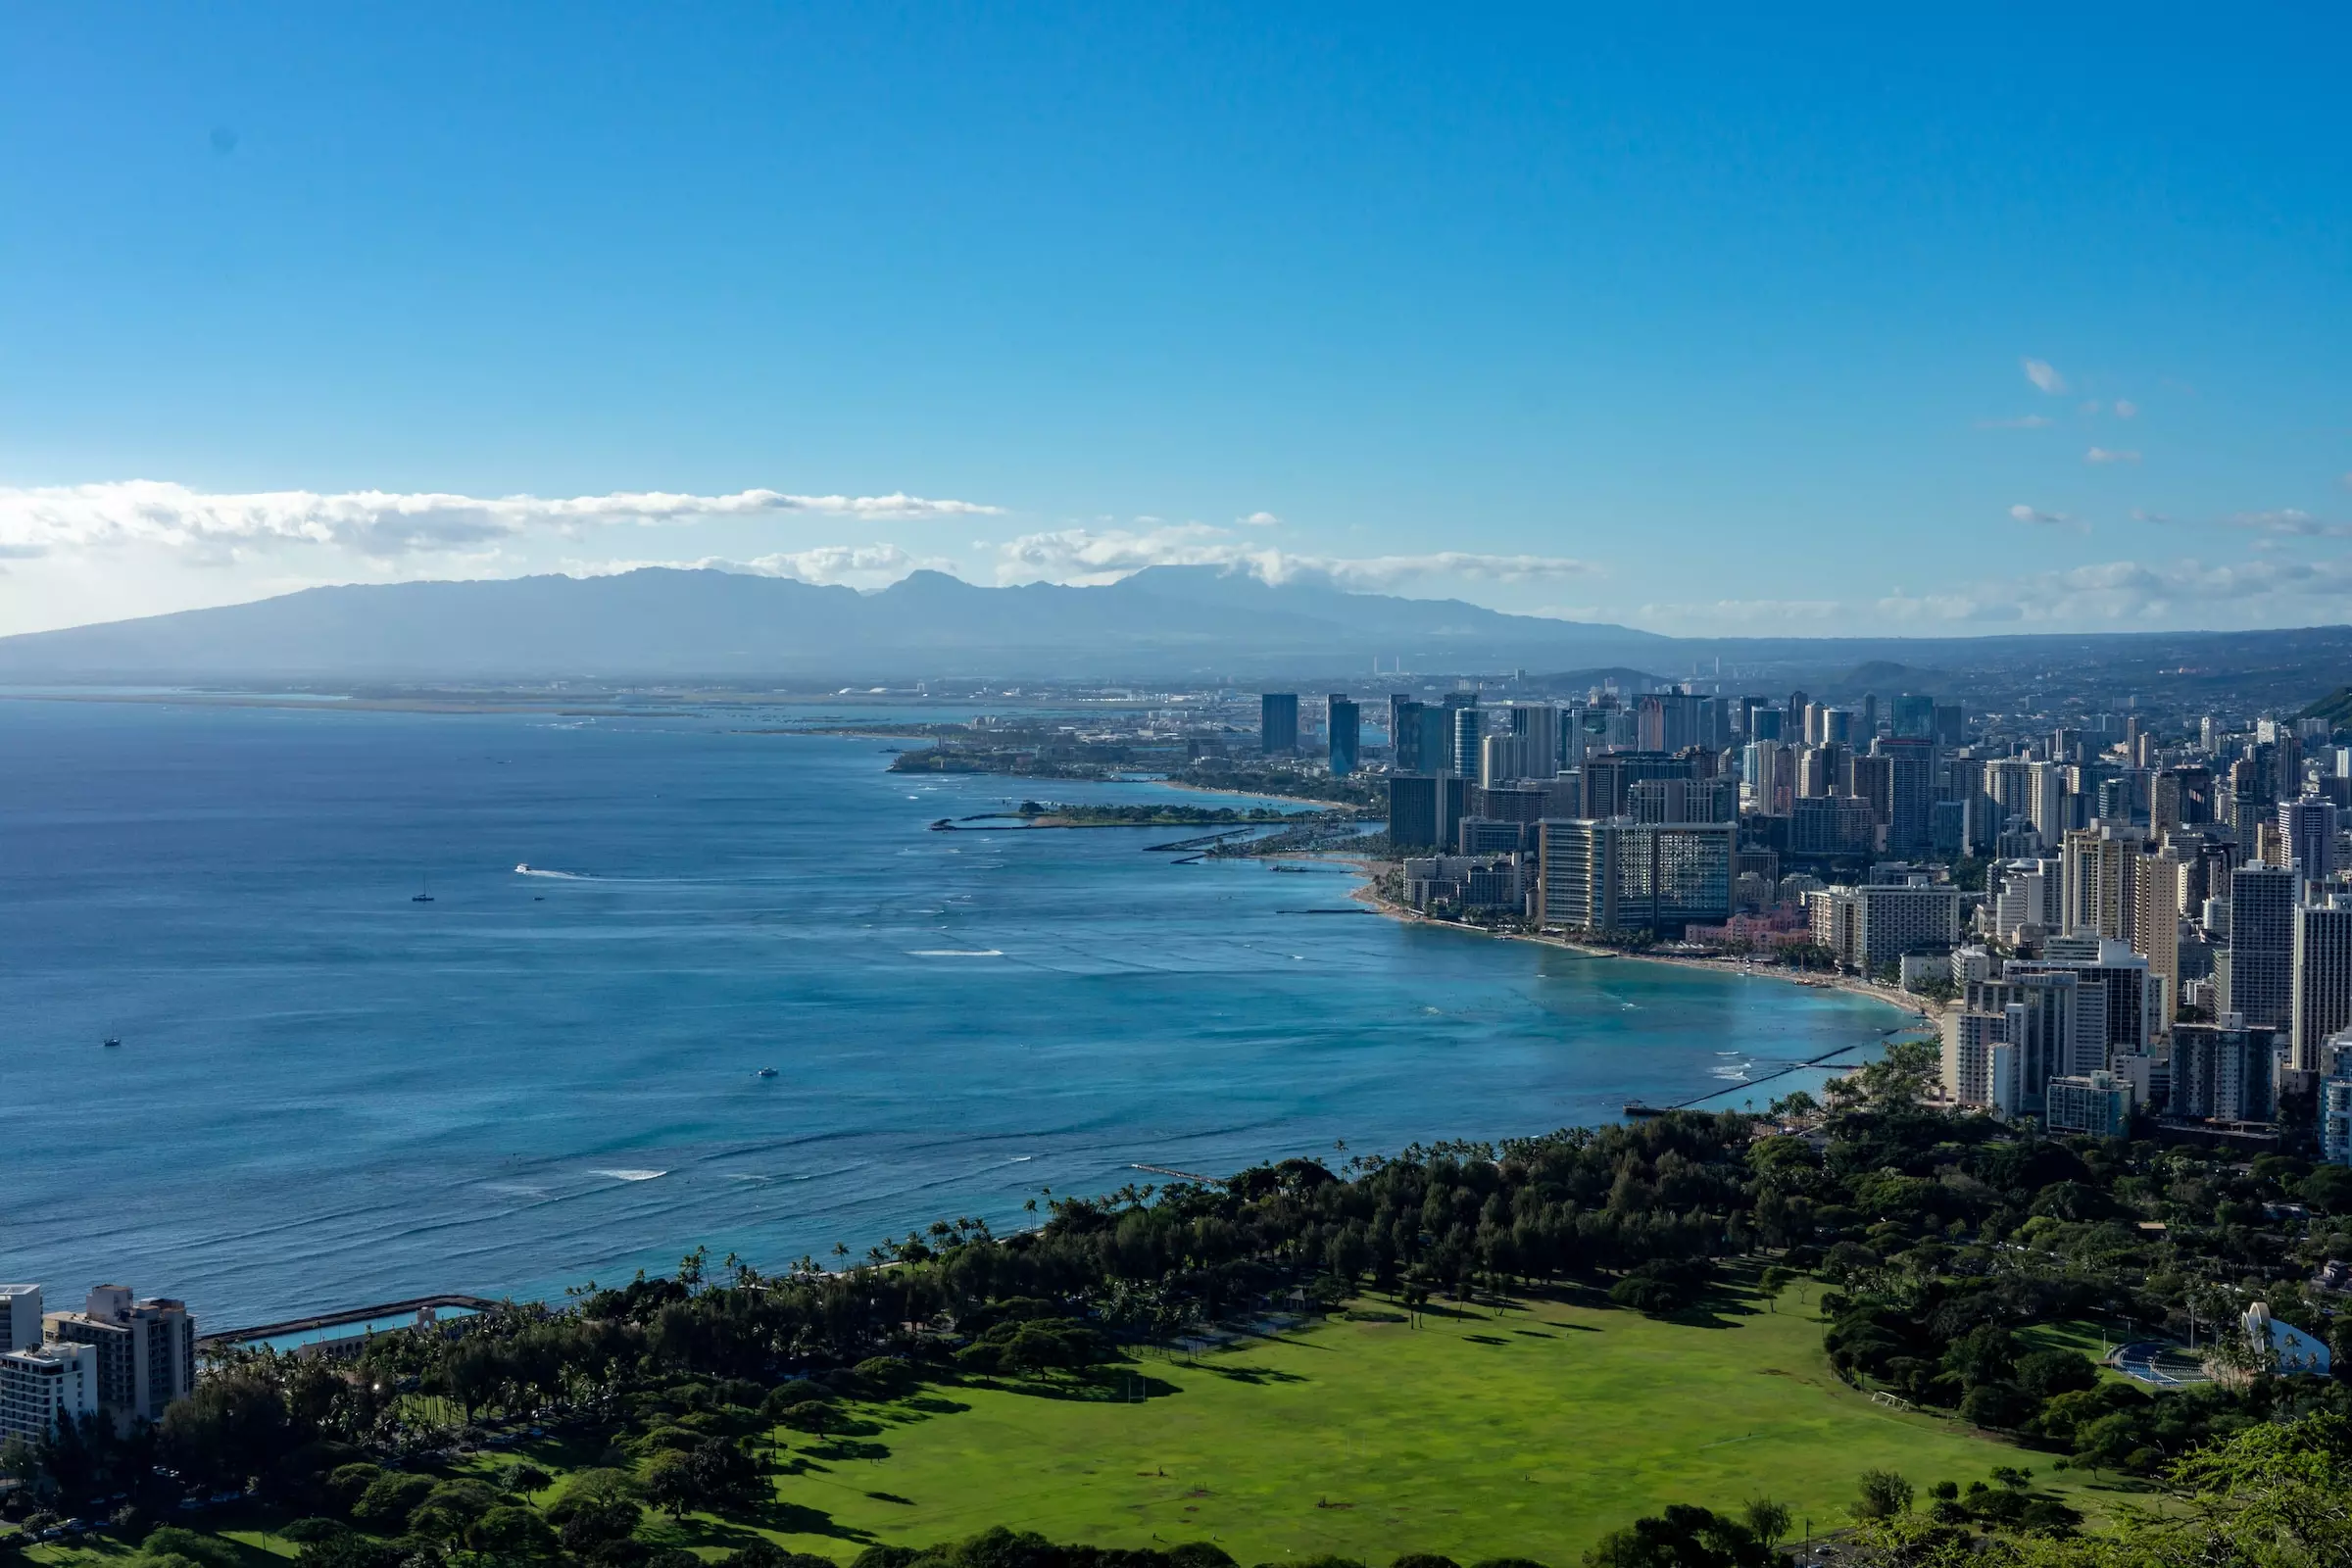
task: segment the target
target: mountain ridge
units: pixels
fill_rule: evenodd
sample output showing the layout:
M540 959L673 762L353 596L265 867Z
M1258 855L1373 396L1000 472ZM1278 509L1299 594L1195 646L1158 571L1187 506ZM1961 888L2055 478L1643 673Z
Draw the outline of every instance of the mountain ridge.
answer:
M1152 567L1100 588L1035 584L991 589L926 570L875 592L707 568L648 567L603 577L538 576L309 588L260 601L0 638L0 674L97 677L167 673L173 677L606 676L794 674L849 666L945 672L958 663L1026 674L1085 658L1135 667L1206 660L1218 668L1341 654L1350 666L1374 658L1571 658L1590 664L1672 643L1627 627L1514 615L1467 604L1348 592L1320 584L1265 584L1212 567Z

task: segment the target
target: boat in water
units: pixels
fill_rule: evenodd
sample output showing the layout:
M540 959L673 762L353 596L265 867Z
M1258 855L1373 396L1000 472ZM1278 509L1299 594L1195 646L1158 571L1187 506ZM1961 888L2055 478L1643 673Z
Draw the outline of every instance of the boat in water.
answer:
M420 904L435 902L429 890L429 878L420 879L420 890L412 896L412 902Z
M770 1066L760 1068L756 1071L755 1076L763 1079L776 1077L778 1073L776 1068Z
M110 1035L102 1040L102 1046L107 1049L121 1048L122 1040L117 1036Z

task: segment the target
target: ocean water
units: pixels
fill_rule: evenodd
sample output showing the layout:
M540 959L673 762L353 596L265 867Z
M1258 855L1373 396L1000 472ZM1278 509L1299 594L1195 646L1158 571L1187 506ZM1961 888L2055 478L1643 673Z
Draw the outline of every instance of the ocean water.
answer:
M625 719L0 700L0 1278L40 1281L67 1299L100 1279L183 1298L216 1329L444 1290L537 1297L668 1266L697 1243L770 1267L966 1213L1017 1226L1027 1198L1155 1180L1136 1164L1213 1173L1288 1154L1391 1152L1418 1139L1502 1136L1615 1118L1624 1102L1729 1092L1786 1063L1877 1043L1901 1014L1847 996L1415 927L1354 910L1345 872L1274 873L1254 862L1171 864L1166 830L929 832L927 824L1034 796L1143 801L1168 786L892 776L883 742L749 732L741 714ZM1820 1084L1810 1070L1772 1081L1763 1096Z

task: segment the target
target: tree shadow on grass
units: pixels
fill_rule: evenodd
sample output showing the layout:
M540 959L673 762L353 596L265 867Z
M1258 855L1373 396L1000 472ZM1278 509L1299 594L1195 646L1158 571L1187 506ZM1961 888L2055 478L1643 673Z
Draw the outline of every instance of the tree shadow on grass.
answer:
M836 1411L828 1414L821 1432L802 1434L823 1439L844 1438L869 1438L881 1435L886 1430L882 1421L867 1415L848 1415ZM786 1428L796 1432L800 1429Z
M1553 1339L1559 1336L1555 1333L1546 1331L1519 1328L1512 1331L1516 1336L1541 1339Z
M1228 1380L1251 1385L1276 1384L1297 1384L1310 1381L1302 1375L1266 1367L1240 1365L1219 1365L1203 1362L1202 1369Z
M1696 1301L1673 1313L1661 1315L1658 1320L1684 1327L1724 1330L1743 1326L1739 1320L1759 1315L1756 1310L1720 1292L1709 1292Z
M832 1439L803 1450L811 1458L839 1462L851 1460L881 1460L889 1457L892 1451L887 1445L848 1438Z
M1482 1334L1472 1334L1463 1337L1466 1343L1490 1346L1506 1347L1511 1343L1507 1340L1496 1336Z
M962 1413L972 1408L969 1404L935 1395L923 1395L910 1397L901 1401L902 1408L924 1415L939 1415Z
M874 1541L872 1532L836 1521L828 1512L801 1503L778 1499L758 1508L751 1517L760 1529L780 1534L811 1535L863 1544ZM763 1538L752 1530L728 1521L708 1532L709 1544L738 1549Z
M1146 1398L1159 1398L1183 1393L1181 1387L1152 1375L1129 1372L1117 1372L1081 1381L1051 1379L1001 1380L992 1385L1003 1392L1024 1396L1073 1402L1115 1403L1135 1402L1138 1386Z

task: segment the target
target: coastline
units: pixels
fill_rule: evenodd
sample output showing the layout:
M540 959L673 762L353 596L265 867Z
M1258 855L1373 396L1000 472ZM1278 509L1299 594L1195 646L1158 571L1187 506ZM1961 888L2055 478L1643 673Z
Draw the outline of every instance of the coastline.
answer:
M1338 859L1356 868L1365 879L1349 896L1378 913L1403 923L1558 948L1593 958L1654 963L1728 976L1769 979L1806 989L1834 990L1895 1008L1918 1020L1915 1027L1933 1029L1935 1016L1905 994L1888 992L1860 979L1842 975L1818 976L1788 971L1777 966L1748 964L1734 958L1649 953L1629 953L1573 941L1565 937L1520 931L1491 931L1434 918L1381 897L1374 888L1370 861L1349 858L1302 856L1298 858Z

